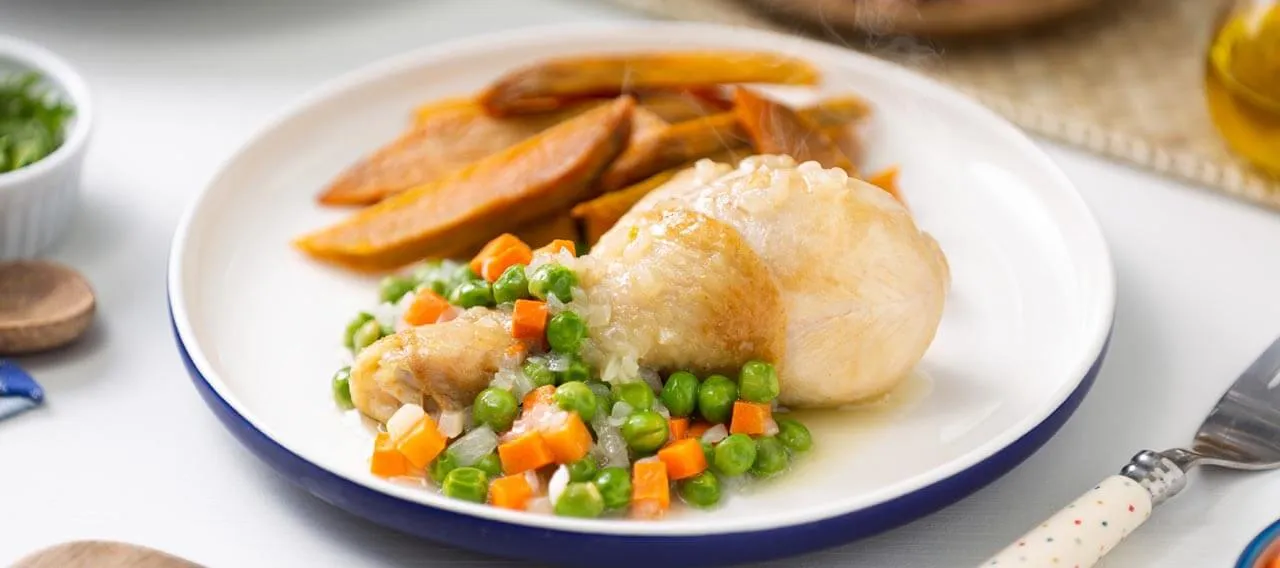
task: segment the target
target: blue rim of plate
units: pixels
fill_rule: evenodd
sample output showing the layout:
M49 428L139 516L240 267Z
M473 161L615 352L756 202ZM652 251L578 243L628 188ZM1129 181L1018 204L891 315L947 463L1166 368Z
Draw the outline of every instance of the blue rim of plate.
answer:
M1262 555L1267 551L1270 545L1280 538L1280 520L1276 520L1265 528L1253 539L1249 543L1245 548L1235 565L1238 568L1254 568L1258 561L1262 559Z
M170 324L178 350L198 393L225 427L245 446L287 480L324 501L364 519L407 534L490 555L563 566L599 567L601 557L610 558L610 566L648 568L658 565L674 568L689 566L722 566L790 557L864 539L934 513L966 497L1003 476L1041 448L1074 413L1094 383L1110 345L1114 321L1109 322L1107 335L1094 362L1073 392L1048 417L1017 440L970 467L910 493L853 512L816 521L766 530L684 536L640 536L570 532L515 524L469 516L394 497L343 478L299 456L257 429L222 398L197 368L179 332L171 297L169 300Z

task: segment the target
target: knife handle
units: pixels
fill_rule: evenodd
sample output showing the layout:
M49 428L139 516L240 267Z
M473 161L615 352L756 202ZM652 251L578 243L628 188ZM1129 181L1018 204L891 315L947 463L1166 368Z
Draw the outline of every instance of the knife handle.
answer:
M1107 478L1062 510L991 558L981 563L981 567L1028 566L1057 566L1087 568L1093 566L1128 535L1149 518L1153 505L1152 494L1136 481L1123 475L1114 475Z

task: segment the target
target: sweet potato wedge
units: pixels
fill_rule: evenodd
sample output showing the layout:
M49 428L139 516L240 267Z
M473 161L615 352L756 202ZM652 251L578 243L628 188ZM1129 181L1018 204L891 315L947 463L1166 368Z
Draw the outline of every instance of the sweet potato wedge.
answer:
M746 51L699 51L607 55L553 59L515 70L502 76L481 93L479 100L491 114L499 116L544 111L557 100L599 96L613 96L645 89L671 89L696 88L729 83L762 83L800 85L813 85L820 81L820 71L803 60L774 53Z
M640 182L620 190L606 193L589 201L580 203L572 208L572 216L580 224L586 242L593 244L627 212L639 200L653 190L663 185L677 173L680 169L671 169L654 175Z
M327 205L368 205L413 187L434 181L464 166L516 144L556 124L590 109L579 106L552 113L499 119L488 116L478 104L464 101L441 103L418 109L413 127L395 140L355 163L339 175L319 196L320 203Z
M702 89L684 89L682 90L647 90L635 94L638 106L651 112L669 123L676 123L705 117L731 110L732 102L720 94L718 90Z
M728 112L674 124L634 141L606 170L600 178L600 188L606 192L615 191L661 172L716 153L728 149L748 147L748 141L735 113Z
M294 244L309 256L359 271L379 271L393 269L458 248L458 243L471 243L571 207L575 203L591 197L596 177L621 151L629 134L634 100L626 95L605 106L594 109L550 128L522 142L470 164L437 181L412 188L359 211L335 225L299 237Z
M354 164L333 181L318 198L322 204L339 206L372 204L409 188L434 181L468 164L512 146L556 124L608 103L603 100L580 103L548 113L500 118L489 116L475 101L463 99L446 99L416 108L414 126L394 141ZM650 111L636 107L633 113L632 137L638 137L664 127L667 123Z
M593 244L642 198L654 190L676 180L676 176L687 176L693 163L691 162L658 173L644 180L619 190L603 194L591 200L576 205L572 211L572 216L580 226L584 242ZM735 165L750 152L745 146L734 149L726 149L701 158Z
M762 154L784 154L792 156L797 162L816 161L826 168L838 167L856 175L856 170L852 162L826 133L810 125L794 110L782 104L763 97L748 89L737 86L734 92L735 113L743 129L747 132L756 151Z

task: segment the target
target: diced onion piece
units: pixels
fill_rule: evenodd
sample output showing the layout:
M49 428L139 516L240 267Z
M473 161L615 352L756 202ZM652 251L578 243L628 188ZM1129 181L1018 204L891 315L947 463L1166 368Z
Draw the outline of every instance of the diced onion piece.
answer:
M398 409L388 420L386 424L388 433L392 441L396 441L400 439L410 431L414 425L418 422L425 416L425 412L421 406L414 404L405 404Z
M669 410L664 406L660 400L655 400L653 406L653 410L660 415L665 419L670 419L671 416Z
M763 434L766 436L773 436L779 433L779 428L776 422L773 418L769 418L765 420L764 426L764 430Z
M447 438L452 439L461 435L464 430L466 423L466 413L454 410L452 411L443 411L440 415L438 422L438 426L441 433Z
M614 404L611 412L608 423L615 427L620 427L625 421L628 416L632 413L633 409L627 402L619 401Z
M554 510L551 500L547 497L537 497L529 500L526 505L526 511L531 513L542 514L553 514Z
M495 451L498 444L498 438L492 429L487 426L481 426L469 432L450 444L448 450L457 461L460 466L471 466L479 460Z
M527 483L535 496L540 493L542 488L542 481L535 470L527 470L524 475Z
M657 372L651 369L643 368L638 371L639 377L646 382L651 389L656 393L662 391L663 385L661 378Z
M558 500L570 481L570 476L567 466L561 465L556 470L548 482L548 496L553 507L558 501Z
M717 424L707 430L701 437L701 441L710 444L714 444L719 442L728 436L728 430L724 424Z

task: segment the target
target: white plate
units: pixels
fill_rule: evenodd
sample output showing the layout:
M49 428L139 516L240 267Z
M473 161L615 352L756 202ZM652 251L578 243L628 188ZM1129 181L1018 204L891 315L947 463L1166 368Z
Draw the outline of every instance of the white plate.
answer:
M229 428L263 458L325 500L399 529L494 553L568 563L580 557L564 548L574 542L615 548L619 563L702 564L762 559L827 546L896 526L961 498L1016 465L1052 435L1085 394L1110 333L1114 299L1113 275L1106 245L1092 217L1067 179L1027 138L990 112L947 88L898 67L829 45L757 31L688 23L544 28L491 36L407 54L332 82L290 109L235 154L190 208L175 234L170 269L171 305L179 344L189 356L196 385ZM570 519L519 513L460 502L376 478L367 472L368 434L343 419L331 402L328 380L336 368L339 334L350 317L376 300L376 282L313 263L289 246L292 237L339 219L344 213L315 205L315 193L347 164L398 134L422 101L473 92L510 68L555 55L686 48L772 49L809 59L825 71L823 94L859 93L876 107L866 135L869 167L901 164L901 185L919 224L937 238L951 263L954 282L937 339L895 402L882 409L814 421L817 449L788 477L732 499L718 511L682 513L660 522Z

